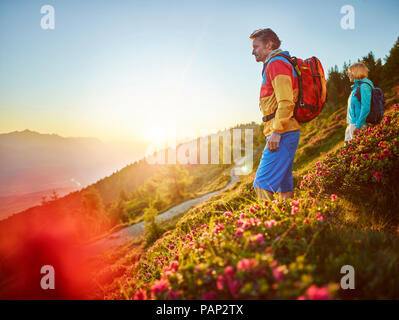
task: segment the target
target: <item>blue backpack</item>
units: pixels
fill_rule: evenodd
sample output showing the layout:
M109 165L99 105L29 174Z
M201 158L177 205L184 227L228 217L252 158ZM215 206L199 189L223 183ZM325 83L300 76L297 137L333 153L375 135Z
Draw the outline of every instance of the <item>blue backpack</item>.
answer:
M383 117L385 109L384 105L385 103L384 93L383 93L382 89L378 88L373 88L369 83L365 82L359 82L359 85L355 94L361 104L360 84L365 83L371 87L372 91L370 108L370 112L366 119L366 122L370 124L375 125L380 123Z

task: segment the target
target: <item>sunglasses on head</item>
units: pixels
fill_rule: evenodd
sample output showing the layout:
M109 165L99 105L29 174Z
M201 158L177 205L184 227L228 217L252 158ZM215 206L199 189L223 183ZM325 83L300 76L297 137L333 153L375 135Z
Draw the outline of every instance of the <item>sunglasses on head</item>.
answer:
M256 37L256 36L259 32L263 30L264 29L258 29L254 31L250 36L251 39L255 37Z

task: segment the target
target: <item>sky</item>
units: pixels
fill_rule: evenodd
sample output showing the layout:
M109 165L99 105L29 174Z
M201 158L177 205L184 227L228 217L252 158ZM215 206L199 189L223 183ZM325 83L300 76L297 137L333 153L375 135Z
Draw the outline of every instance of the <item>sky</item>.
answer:
M252 55L252 42L248 36L256 29L270 27L277 33L282 42L281 48L300 58L318 56L326 71L334 65L342 66L345 61L354 61L372 51L377 58L385 58L399 35L399 1L372 1L366 0L346 1L259 1L162 1L26 0L1 0L0 5L0 133L29 129L43 133L54 133L64 136L96 137L104 141L158 140L175 134L180 138L190 138L252 121L260 123L262 117L258 104L261 77L262 63L257 63ZM40 10L43 5L52 5L55 11L55 29L43 30L40 23L43 16ZM355 29L341 29L341 8L345 5L352 5L355 11Z

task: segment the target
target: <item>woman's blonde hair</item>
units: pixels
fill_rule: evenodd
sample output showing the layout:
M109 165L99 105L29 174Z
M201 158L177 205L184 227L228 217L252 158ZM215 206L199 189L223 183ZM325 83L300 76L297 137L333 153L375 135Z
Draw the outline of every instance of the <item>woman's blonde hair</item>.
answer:
M368 73L369 71L366 65L360 62L357 62L352 65L347 69L348 73L350 73L353 75L354 79L361 79L366 78L368 77Z

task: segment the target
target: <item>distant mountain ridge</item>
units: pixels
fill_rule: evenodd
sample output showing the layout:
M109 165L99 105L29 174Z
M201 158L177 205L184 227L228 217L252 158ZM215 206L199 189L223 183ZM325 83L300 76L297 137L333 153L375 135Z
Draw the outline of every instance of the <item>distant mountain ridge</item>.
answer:
M92 183L133 162L144 155L146 146L144 142L138 142L136 147L124 146L103 142L97 138L87 137L63 137L57 134L44 134L26 129L22 131L16 131L0 134L0 155L0 200L3 204L7 197L11 197L15 203L15 196L23 196L26 200L26 195L52 189L66 189L75 190ZM39 203L35 201L31 206ZM0 208L7 210L0 204Z
M146 161L145 150L141 156L127 164L121 165L115 170L104 174L85 185L80 178L70 178L66 181L72 184L68 186L43 188L37 191L31 191L20 193L18 197L10 193L5 197L0 194L0 221L8 217L12 220L23 220L36 214L40 214L56 207L59 216L77 213L81 210L81 202L82 192L90 185L97 189L105 205L108 206L119 197L122 191L130 192L142 184L159 170L162 165L151 165ZM59 172L65 175L66 171L59 169L60 162L44 166L43 162L48 162L48 158L54 157L53 153L59 154L67 152L70 139L74 139L79 142L71 145L79 145L84 147L88 142L93 141L101 146L103 142L94 138L66 138L53 134L42 134L28 130L0 134L0 150L13 149L14 153L9 154L8 158L19 153L26 157L17 157L21 167L28 162L32 163L36 158L32 160L27 151L35 150L39 144L42 144L44 139L51 141L54 146L50 154L48 149L46 154L41 154L42 163L40 163L45 170L33 173L42 177L52 178L52 173L59 176ZM254 129L256 138L261 131L258 124L253 122L239 125L228 129L220 130L216 133L207 135L207 139L203 141L210 141L213 136L224 133L233 129ZM85 166L81 170L97 168L99 162L98 157L92 155L91 150L83 149L86 153ZM41 197L46 194L49 198L53 189L57 192L59 197L56 201L52 201L47 205L41 206ZM35 183L31 176L25 176L22 182L26 184ZM20 141L25 142L21 135L28 136L29 143L24 143L25 149L21 147L21 143L16 143ZM199 141L200 137L179 143L178 145ZM62 140L64 149L61 148L59 143L54 143L54 140ZM76 161L79 165L83 157L78 157ZM4 185L9 187L10 178ZM145 148L139 144L140 150ZM7 134L8 141L3 137ZM0 174L5 175L4 169ZM77 189L76 183L80 184ZM48 147L49 143L43 145ZM55 147L58 151L54 152Z

